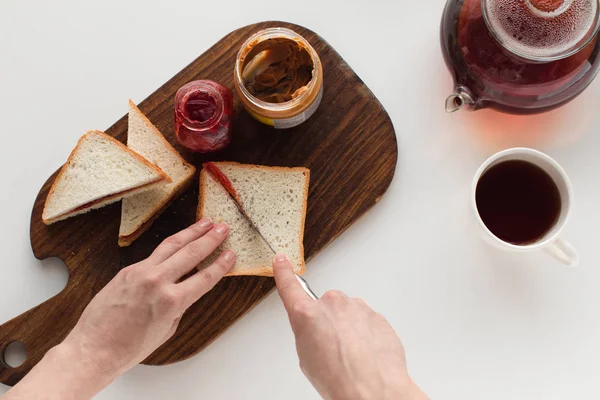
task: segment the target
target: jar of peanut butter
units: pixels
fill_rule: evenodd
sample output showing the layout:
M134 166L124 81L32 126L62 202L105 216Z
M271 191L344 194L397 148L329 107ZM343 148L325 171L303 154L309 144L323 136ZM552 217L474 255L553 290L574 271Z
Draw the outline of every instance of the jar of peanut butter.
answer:
M323 91L323 70L319 57L315 50L302 36L291 30L284 28L270 28L258 32L250 37L242 46L237 56L234 74L234 84L245 108L254 118L263 123L279 129L295 127L312 116L321 102Z

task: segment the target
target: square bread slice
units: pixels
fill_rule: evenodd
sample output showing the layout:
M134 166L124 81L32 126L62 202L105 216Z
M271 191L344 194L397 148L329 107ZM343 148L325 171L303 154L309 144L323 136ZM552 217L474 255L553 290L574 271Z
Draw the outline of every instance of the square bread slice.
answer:
M217 162L213 163L227 176L238 195L245 211L267 240L276 251L286 254L292 263L296 273L303 274L305 270L303 239L310 175L310 171L305 168L272 167L240 164L231 162ZM272 264L274 256L273 252L239 210L223 186L213 178L204 168L200 175L200 198L197 219L205 217L217 222L224 222L229 226L230 236L218 250L200 266L207 266L225 249L230 249L236 253L237 261L229 276L246 275L273 276Z
M170 204L176 198L186 189L191 182L195 174L196 168L184 160L181 156L130 99L129 104L128 137L127 146L160 168L172 179L171 183L162 186L136 195L123 200L122 205L121 223L118 244L122 247L128 246L141 236Z
M113 203L125 197L134 195L157 186L164 185L172 180L161 169L151 164L141 156L129 149L119 141L100 131L89 131L82 137L59 173L48 195L42 215L43 222L48 225Z

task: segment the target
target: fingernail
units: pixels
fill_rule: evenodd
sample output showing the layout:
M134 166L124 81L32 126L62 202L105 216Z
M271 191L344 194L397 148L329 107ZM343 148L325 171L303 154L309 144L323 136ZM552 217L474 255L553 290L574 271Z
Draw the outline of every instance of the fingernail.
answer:
M215 231L218 233L222 234L226 233L228 229L226 225L224 224L219 224L215 226Z
M229 262L231 262L235 259L235 255L231 250L227 250L224 254L224 259Z
M281 253L277 254L275 258L276 262L283 262L287 261L287 256L284 254Z
M209 227L212 223L209 219L203 218L197 222L197 225L202 228L204 228Z

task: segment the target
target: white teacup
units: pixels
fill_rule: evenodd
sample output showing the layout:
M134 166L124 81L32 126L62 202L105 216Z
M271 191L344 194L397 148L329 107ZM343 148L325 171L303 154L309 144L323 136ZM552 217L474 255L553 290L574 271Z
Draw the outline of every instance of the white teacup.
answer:
M547 155L536 150L525 148L511 148L495 154L483 163L475 175L472 185L471 201L476 220L485 241L496 247L507 251L522 252L544 250L567 265L574 266L579 265L579 256L575 248L568 242L559 237L568 219L572 203L572 185L564 170L557 162ZM510 243L500 239L489 230L480 216L476 200L476 192L477 186L483 174L490 168L502 162L512 160L520 160L532 163L540 167L551 177L558 188L561 199L561 209L557 220L553 227L544 235L533 243L521 245Z

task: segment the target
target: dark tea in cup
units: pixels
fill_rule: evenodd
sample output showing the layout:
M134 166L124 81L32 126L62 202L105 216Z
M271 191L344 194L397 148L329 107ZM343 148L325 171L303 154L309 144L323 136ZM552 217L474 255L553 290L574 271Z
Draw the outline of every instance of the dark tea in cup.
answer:
M534 243L544 237L555 226L561 211L561 199L558 187L550 175L540 167L529 161L515 159L501 162L491 167L483 173L477 185L476 192L476 203L479 214L486 227L497 237L506 242L518 245Z

